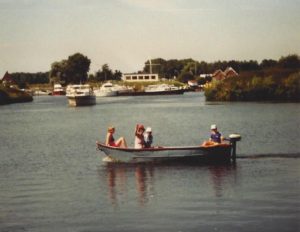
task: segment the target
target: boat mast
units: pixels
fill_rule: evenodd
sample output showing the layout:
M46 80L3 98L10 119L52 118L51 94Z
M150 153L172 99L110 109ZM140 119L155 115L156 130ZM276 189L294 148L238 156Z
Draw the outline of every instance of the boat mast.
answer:
M152 64L152 60L150 58L149 60L149 64L145 64L148 65L149 65L150 74L152 74L152 66L155 65L161 65L159 64Z

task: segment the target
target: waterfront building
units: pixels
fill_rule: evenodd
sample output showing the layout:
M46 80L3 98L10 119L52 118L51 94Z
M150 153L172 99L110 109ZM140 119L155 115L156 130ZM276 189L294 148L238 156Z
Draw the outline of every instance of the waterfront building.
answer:
M216 70L212 75L212 78L216 80L223 80L229 77L239 76L238 75L238 73L231 67L227 67L225 71L224 72L220 69Z
M8 70L4 75L1 81L2 81L2 84L8 86L16 87L17 84L10 74L9 75Z
M158 74L149 73L151 74L142 73L136 74L138 73L135 73L131 74L124 74L122 75L122 79L123 81L134 82L148 82L159 81L159 79Z

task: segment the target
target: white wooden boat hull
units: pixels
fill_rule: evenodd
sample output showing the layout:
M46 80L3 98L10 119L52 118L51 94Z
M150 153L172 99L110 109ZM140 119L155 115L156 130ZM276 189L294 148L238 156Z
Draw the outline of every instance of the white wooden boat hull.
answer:
M184 147L158 147L145 149L123 148L113 147L107 146L97 141L97 148L103 152L110 159L105 159L110 161L117 162L133 163L144 162L163 161L170 160L188 158L202 158L207 160L224 161L230 161L231 157L232 145L230 144L223 144L215 146L207 147L198 146Z

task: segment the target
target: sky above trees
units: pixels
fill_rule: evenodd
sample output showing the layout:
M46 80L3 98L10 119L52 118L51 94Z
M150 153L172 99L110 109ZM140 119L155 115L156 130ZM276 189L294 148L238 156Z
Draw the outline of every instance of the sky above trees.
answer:
M150 58L179 59L190 58L200 61L212 62L219 60L249 60L276 59L291 54L300 54L300 0L294 0L235 0L227 1L219 0L213 1L205 0L65 0L0 0L0 77L6 72L30 72L49 71L53 62L64 59L70 55L79 52L91 59L90 73L101 69L103 64L108 64L113 70L117 69L123 72L134 72L142 69L146 60Z

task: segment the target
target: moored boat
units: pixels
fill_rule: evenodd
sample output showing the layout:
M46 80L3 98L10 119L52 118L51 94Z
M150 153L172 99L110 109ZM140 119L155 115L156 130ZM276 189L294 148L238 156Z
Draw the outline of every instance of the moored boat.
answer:
M142 96L147 95L145 96L152 95L170 95L183 94L185 91L185 89L177 87L173 85L164 84L160 84L158 85L150 85L146 87L145 87L144 91L136 91L124 93L119 94L119 95L132 96Z
M161 84L157 85L149 85L146 87L145 88L145 92L149 93L152 92L150 93L161 92L167 92L180 90L180 88L173 85L164 84Z
M67 95L68 101L70 106L81 106L92 105L96 104L96 98L90 85L86 84L84 85L80 84L78 85L69 85L67 88L67 92L66 97Z
M52 92L47 90L39 89L37 89L33 91L33 95L36 96L43 96L52 95Z
M66 91L64 89L61 84L54 84L54 87L52 93L53 96L62 95L66 95Z
M112 162L135 163L145 162L168 161L176 159L185 159L189 158L196 159L201 159L213 161L230 161L231 159L235 160L236 144L241 138L239 135L231 135L230 138L230 143L224 143L212 146L194 146L172 147L156 147L140 149L130 148L124 148L107 146L100 142L96 142L97 149L101 150L106 156L106 160Z
M117 90L117 95L120 96L125 95L129 95L134 92L134 91L133 87L123 85L119 85L115 84L113 88L116 92Z
M95 88L94 93L96 96L97 97L107 97L116 96L118 92L114 88L113 84L110 82L106 82L108 83L104 83L99 89L96 89Z

